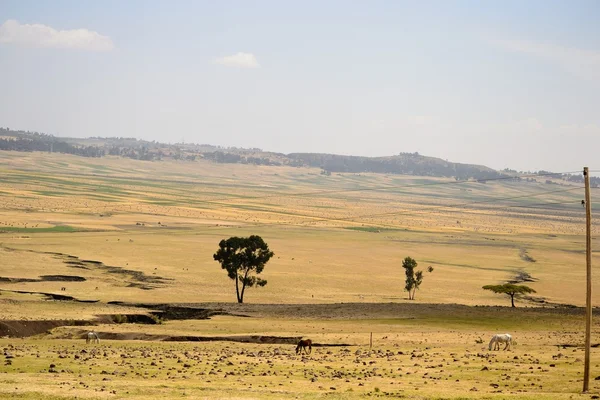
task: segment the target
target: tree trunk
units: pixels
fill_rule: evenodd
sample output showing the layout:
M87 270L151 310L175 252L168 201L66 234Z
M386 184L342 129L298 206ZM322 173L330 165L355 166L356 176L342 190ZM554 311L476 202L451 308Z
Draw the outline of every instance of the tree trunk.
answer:
M514 309L515 308L514 299L514 294L510 294L511 298L511 305Z
M243 303L244 292L245 288L245 283L242 283L242 288L241 293L238 299L238 303Z
M245 273L244 278L242 284L242 288L241 295L238 301L239 303L243 303L243 299L246 285L246 281L249 271L249 269L247 269Z
M236 283L236 296L238 303L242 303L243 301L244 300L240 299L239 284L239 278L236 270L236 275L235 279Z

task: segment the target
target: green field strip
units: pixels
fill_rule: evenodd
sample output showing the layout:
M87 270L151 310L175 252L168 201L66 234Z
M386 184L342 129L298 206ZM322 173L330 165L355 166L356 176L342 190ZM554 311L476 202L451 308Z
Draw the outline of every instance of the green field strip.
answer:
M31 233L62 233L77 232L81 232L85 231L85 230L66 225L59 225L54 227L32 228L5 227L0 227L0 232L8 232Z

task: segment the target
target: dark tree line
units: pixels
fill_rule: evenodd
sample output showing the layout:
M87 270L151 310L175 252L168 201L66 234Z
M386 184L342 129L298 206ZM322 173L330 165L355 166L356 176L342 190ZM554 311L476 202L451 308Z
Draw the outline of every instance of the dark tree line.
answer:
M562 174L560 177L561 179L569 182L584 183L584 179L583 174ZM593 187L600 187L600 177L598 177L590 176L590 186Z
M283 163L276 161L272 160L267 157L262 157L250 156L234 153L220 151L213 152L203 153L203 158L209 160L219 163L234 163L249 164L258 165L275 166L279 166Z
M104 149L94 146L77 146L61 141L56 140L12 138L0 138L0 150L4 150L25 152L38 151L62 153L70 154L87 157L101 157L105 155Z
M236 163L262 165L285 165L297 167L313 167L322 168L322 175L331 175L331 173L361 173L368 172L375 173L398 174L439 177L453 177L458 180L476 179L481 180L508 177L507 175L483 166L448 162L440 159L422 156L417 153L402 153L397 156L389 157L374 157L346 156L330 154L304 153L293 153L288 155L269 153L278 157L277 161L265 155L261 157L245 155L243 153L223 151L203 152L203 158L220 163Z
M396 156L388 157L373 157L347 156L328 154L304 153L293 153L288 155L289 160L299 161L307 166L322 168L324 171L335 172L358 173L364 172L443 177L453 177L458 180L475 179L491 179L507 176L487 167L475 165L449 162L437 158L422 156L417 153L402 153Z
M164 154L160 151L150 151L147 146L135 147L124 147L113 145L108 148L108 154L118 156L134 159L141 160L161 160Z

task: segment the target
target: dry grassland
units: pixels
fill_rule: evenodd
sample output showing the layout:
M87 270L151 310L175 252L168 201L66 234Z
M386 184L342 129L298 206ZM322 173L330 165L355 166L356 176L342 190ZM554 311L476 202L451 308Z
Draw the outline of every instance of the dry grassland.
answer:
M429 318L431 312L417 313L414 320L426 319L425 324L406 319L352 319L348 320L296 319L270 317L251 319L216 317L210 320L167 322L166 326L114 325L99 326L98 331L108 338L120 334L131 339L144 335L163 334L166 330L177 334L238 335L253 330L256 334L282 336L305 332L319 344L348 344L341 347L314 347L311 355L295 355L294 345L223 342L164 342L133 340L104 340L98 345L87 345L79 338L84 331L75 327L58 328L51 335L24 341L0 339L0 344L15 358L3 369L9 374L0 383L0 392L7 396L17 393L24 398L94 398L190 398L194 399L209 398L271 399L280 398L330 398L337 399L370 398L534 398L566 399L591 397L580 394L583 352L581 348L560 347L556 344L578 342L581 317L565 315L540 320L534 315L519 315L511 324L507 315L499 315L505 327L509 328L518 342L511 351L488 351L486 343L477 343L489 337L491 320L483 321L478 312L468 321ZM592 381L592 392L600 390L600 384ZM369 348L369 332L373 332L373 347ZM479 321L482 327L471 329Z
M475 397L568 398L580 388L581 349L557 349L556 343L579 343L580 315L523 315L497 323L494 311L456 316L457 308L441 315L425 307L423 316L408 319L394 314L379 316L368 304L417 304L508 305L508 299L482 290L481 285L506 282L524 271L532 276L537 302L519 300L518 305L584 304L585 259L583 189L576 186L508 181L458 182L444 179L374 174L336 174L325 176L315 169L192 162L144 162L114 158L92 159L53 154L0 152L0 320L91 320L99 315L144 313L143 309L107 302L148 303L229 303L235 300L233 284L211 257L223 237L260 234L276 254L263 271L269 285L247 291L245 301L254 304L314 304L353 303L358 311L346 317L275 315L254 310L251 318L222 316L207 320L167 321L161 325L109 324L96 327L105 334L214 336L221 335L309 336L322 343L353 344L347 349L320 347L308 358L296 357L290 345L223 343L141 343L134 341L104 341L94 353L82 353L81 326L60 327L39 339L2 339L2 345L18 355L0 378L0 393L21 398L69 398L74 396L108 398L283 398L351 398L367 396ZM416 259L422 269L433 265L413 303L405 299L401 260L408 255ZM512 353L490 353L474 340L510 329L518 334L518 345ZM39 294L20 294L15 291L71 296L91 303L47 301ZM366 333L376 332L376 351L366 355ZM152 366L146 365L162 356L165 365ZM594 305L600 304L600 292L593 292ZM593 253L594 266L600 263L599 252ZM59 372L48 373L51 362Z

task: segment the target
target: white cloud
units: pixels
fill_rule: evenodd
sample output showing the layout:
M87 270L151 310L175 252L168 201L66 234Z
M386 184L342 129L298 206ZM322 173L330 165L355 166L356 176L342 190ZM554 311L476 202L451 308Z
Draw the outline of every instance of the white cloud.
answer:
M238 53L230 56L226 56L221 58L217 58L214 62L228 67L251 68L259 68L260 66L254 54L249 53L238 52Z
M545 43L523 40L495 40L494 43L507 50L514 52L526 53L549 61L559 65L564 69L573 74L582 78L593 81L600 82L600 52L570 47L566 47Z
M21 24L15 20L6 20L0 27L0 43L35 47L56 48L103 52L112 50L114 47L112 40L108 37L87 29L57 30L49 26L38 24Z

